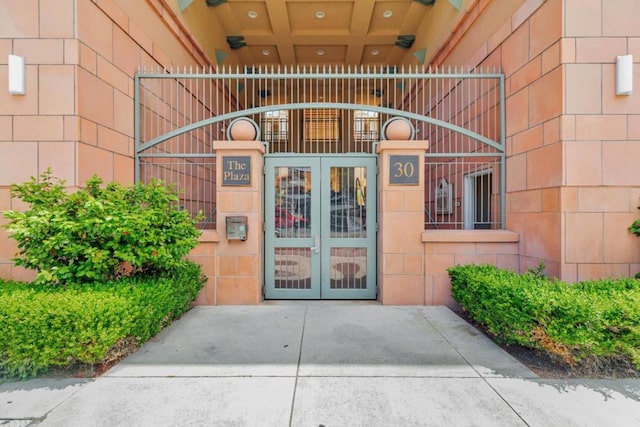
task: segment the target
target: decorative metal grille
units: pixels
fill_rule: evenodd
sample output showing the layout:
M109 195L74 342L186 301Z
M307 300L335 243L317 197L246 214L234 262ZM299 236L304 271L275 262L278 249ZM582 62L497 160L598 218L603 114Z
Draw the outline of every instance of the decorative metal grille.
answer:
M430 147L425 159L425 229L504 228L505 160L504 127L504 76L496 71L446 69L351 67L307 67L227 68L203 70L183 69L142 72L136 76L136 178L142 182L154 177L176 184L181 194L181 205L195 214L201 210L205 218L200 227L215 227L215 154L210 141L225 139L228 125L235 118L245 116L253 119L261 126L261 136L269 153L314 154L331 154L374 153L382 125L392 116L406 117L414 125L417 139L430 140Z

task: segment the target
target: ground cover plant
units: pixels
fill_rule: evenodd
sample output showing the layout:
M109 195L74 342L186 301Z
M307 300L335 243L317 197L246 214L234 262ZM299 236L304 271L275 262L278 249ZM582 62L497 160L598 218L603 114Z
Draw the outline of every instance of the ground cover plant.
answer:
M473 320L479 324L498 342L504 344L515 344L534 349L571 368L581 368L587 371L598 371L598 367L613 365L626 367L640 373L640 280L628 278L591 281L569 284L546 278L534 272L523 274L502 270L490 265L467 265L449 268L453 296Z
M29 206L23 211L8 211L3 214L9 221L4 227L17 242L18 250L14 259L16 265L35 270L38 275L33 283L0 282L0 376L26 378L34 376L59 366L107 364L144 342L188 309L203 283L200 267L184 260L184 256L197 244L196 218L178 208L178 195L160 182L125 187L117 183L102 184L102 180L95 176L88 180L85 188L68 191L63 181L54 179L48 170L39 177L22 184L12 184L12 196L20 199Z

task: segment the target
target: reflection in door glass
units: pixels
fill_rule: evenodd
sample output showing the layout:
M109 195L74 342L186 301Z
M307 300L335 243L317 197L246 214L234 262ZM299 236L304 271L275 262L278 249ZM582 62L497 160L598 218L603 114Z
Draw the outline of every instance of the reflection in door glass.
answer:
M330 289L367 289L367 276L366 278L367 267L366 262L367 248L331 248L331 257L330 261L331 265L331 273Z
M275 201L275 237L290 238L310 237L311 217L311 169L308 167L276 167L275 172L275 189L274 193Z
M331 167L330 206L330 226L332 238L362 238L366 237L366 168L362 167Z
M311 250L308 248L275 248L274 285L276 289L311 289Z

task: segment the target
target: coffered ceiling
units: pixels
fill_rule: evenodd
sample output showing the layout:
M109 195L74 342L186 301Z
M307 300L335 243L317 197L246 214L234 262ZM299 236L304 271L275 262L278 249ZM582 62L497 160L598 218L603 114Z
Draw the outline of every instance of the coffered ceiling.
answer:
M437 8L447 10L449 18L457 16L463 3L468 0L250 0L178 0L176 5L184 19L199 39L216 37L215 57L218 63L233 63L245 65L272 65L343 64L347 65L374 64L398 64L413 54L417 61L424 60L424 53L420 53L421 46L415 44L415 35Z
M243 63L265 64L393 64L400 60L406 49L395 45L399 35L414 36L418 25L430 8L416 1L404 0L388 0L384 1L364 0L353 1L345 0L321 1L297 0L279 0L257 1L230 0L225 4L220 5L216 12L229 35L243 35L247 48L237 50Z

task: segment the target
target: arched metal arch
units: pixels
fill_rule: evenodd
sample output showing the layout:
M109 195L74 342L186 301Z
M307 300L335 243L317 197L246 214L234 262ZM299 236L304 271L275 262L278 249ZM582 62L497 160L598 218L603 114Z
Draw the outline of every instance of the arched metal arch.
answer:
M489 139L484 136L459 126L427 116L395 109L377 106L345 103L290 103L288 104L277 104L246 109L220 115L196 122L174 130L144 143L136 140L136 154L140 154L145 151L163 142L185 133L189 132L208 125L245 116L259 114L270 111L285 110L322 109L361 110L381 113L415 120L419 122L426 122L444 128L471 138L483 143L497 150L498 154L504 153L504 144Z

